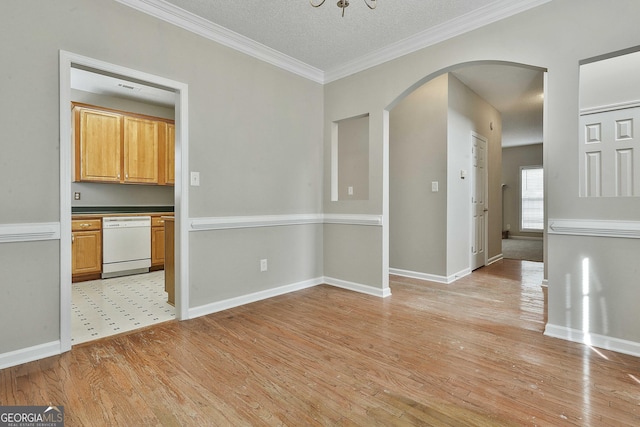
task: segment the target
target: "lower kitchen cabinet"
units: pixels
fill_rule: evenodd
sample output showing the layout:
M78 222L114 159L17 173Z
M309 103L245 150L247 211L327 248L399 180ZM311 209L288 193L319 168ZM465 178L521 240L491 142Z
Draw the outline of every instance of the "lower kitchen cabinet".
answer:
M164 219L159 216L152 216L151 239L151 270L159 270L164 269L165 255L165 236Z
M94 279L100 277L102 266L102 250L101 219L79 219L72 221L72 282Z
M86 218L79 217L72 220L72 283L97 279L101 279L103 257L102 246L102 216L93 215ZM165 219L161 217L168 214L157 214L151 214L151 266L150 271L161 270L165 269Z
M175 250L174 246L175 236L175 228L174 217L167 217L165 221L165 277L165 290L168 295L167 303L175 306Z

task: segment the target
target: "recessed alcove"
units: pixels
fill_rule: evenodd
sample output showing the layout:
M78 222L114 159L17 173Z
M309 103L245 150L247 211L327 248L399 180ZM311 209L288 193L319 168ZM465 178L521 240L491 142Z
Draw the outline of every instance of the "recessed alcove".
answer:
M336 121L332 123L332 150L331 154L332 170L331 201L353 200L369 200L369 113Z

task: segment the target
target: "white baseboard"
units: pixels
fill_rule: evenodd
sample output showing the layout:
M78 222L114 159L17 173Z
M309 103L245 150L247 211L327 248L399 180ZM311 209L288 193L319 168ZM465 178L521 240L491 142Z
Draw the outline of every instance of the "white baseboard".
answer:
M526 236L516 235L510 235L508 239L513 240L525 240L542 241L543 239L543 237Z
M336 287L383 298L390 296L391 294L390 288L378 288L370 286L334 278L328 277L324 277L324 283Z
M61 342L59 341L55 341L21 349L2 354L0 354L0 370L13 366L15 366L48 357L61 354Z
M190 308L188 313L190 319L214 313L244 305L277 296L304 289L312 287L323 283L322 277L308 280L275 288L257 292L232 298L196 307Z
M487 264L488 265L490 265L494 263L503 259L504 257L502 253L488 259Z
M563 339L569 341L580 343L594 347L613 351L638 357L640 357L640 343L612 337L591 333L586 334L582 331L551 324L546 324L544 335L551 337Z
M438 283L448 284L452 283L457 280L470 274L472 272L468 268L449 276L443 276L405 270L400 269L390 268L388 273L400 276L422 280L430 281Z
M326 284L337 287L371 295L381 297L386 297L391 295L390 288L380 289L369 286L327 277L322 277L300 282L241 296L228 299L192 308L189 309L189 319L211 314L269 298L312 287L322 284Z
M263 291L237 297L189 309L189 319L195 318L251 303L323 284L327 284L333 286L379 297L387 297L391 295L390 288L382 289L328 277L320 277ZM0 370L10 367L56 355L62 354L60 340L6 353L0 355Z

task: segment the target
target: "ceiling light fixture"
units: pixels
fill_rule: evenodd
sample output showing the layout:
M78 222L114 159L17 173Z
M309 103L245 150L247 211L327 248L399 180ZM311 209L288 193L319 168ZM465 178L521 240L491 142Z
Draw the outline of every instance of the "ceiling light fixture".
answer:
M342 9L342 17L344 17L345 10L349 5L349 1L347 0L340 0L337 2L337 6ZM366 5L372 10L376 8L377 6L377 0L363 0ZM316 8L322 6L326 0L322 0L319 4L315 4L313 0L309 0L311 5Z

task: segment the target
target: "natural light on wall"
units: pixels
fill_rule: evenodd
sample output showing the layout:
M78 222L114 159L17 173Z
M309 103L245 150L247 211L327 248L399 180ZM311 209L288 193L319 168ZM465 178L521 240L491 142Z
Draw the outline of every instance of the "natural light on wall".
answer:
M590 328L590 301L589 258L584 258L582 264L582 293L583 297L582 308L582 330L584 334L584 341L586 345L591 345Z
M543 174L543 168L539 166L533 167L525 167L521 168L521 230L526 231L542 231L544 227L544 197Z

